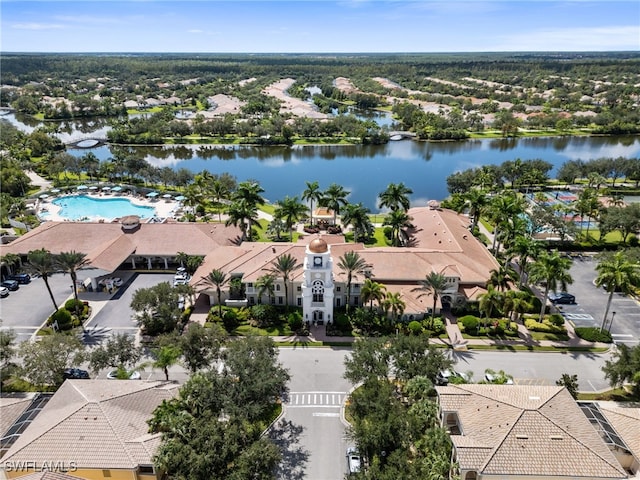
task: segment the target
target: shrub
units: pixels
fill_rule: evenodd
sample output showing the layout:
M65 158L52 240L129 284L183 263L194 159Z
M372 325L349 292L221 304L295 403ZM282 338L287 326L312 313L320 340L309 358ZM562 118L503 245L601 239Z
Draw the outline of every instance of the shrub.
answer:
M265 328L273 325L278 322L279 317L277 312L274 306L270 305L265 305L261 304L252 306L249 313L249 318L252 325L259 328Z
M408 328L411 334L415 335L419 335L422 332L423 328L421 323L417 321L413 320L415 321L411 321L408 325Z
M550 315L549 321L552 325L557 326L564 326L564 317L560 314L556 313L552 313L554 314Z
M82 312L84 308L84 303L80 300L76 300L72 298L72 299L67 300L64 305L64 308L70 312L75 312L77 307L79 312Z
M232 332L232 331L239 326L238 316L235 310L230 309L223 312L223 316L222 320L225 328L228 332Z
M478 318L472 315L467 315L458 319L458 321L462 323L465 332L471 334L477 333L477 330L480 322Z
M438 335L445 332L446 330L444 321L439 317L435 317L433 321L433 324L431 325L431 329L434 333L434 334Z
M52 315L49 319L47 323L49 325L53 325L57 323L57 326L60 331L70 330L73 326L72 321L72 316L70 312L64 308L60 308L59 310Z
M576 327L575 330L577 336L587 341L594 342L612 343L612 338L610 332L600 330L600 328L594 327Z
M301 314L298 312L293 312L289 314L288 319L288 323L291 330L295 332L299 331L302 328L303 324L303 320Z
M336 329L342 332L351 332L352 326L350 321L347 315L343 314L339 314L334 317L334 325Z

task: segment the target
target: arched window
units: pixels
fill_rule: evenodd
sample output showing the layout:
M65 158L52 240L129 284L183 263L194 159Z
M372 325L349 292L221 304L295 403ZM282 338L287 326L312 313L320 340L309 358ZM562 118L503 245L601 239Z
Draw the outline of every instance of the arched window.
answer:
M322 281L321 280L317 280L312 283L312 297L313 295L312 301L315 302L323 302L324 290L324 285Z

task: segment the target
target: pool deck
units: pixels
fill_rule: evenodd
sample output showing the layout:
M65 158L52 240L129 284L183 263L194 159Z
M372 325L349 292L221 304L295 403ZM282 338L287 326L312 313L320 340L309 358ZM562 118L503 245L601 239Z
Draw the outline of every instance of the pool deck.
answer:
M155 208L155 217L159 219L176 218L180 217L178 211L181 207L181 203L172 199L157 198L153 199L140 196L136 196L124 194L119 195L95 192L97 193L84 193L80 195L99 200L118 199L125 199L130 201L133 205L151 207ZM78 221L69 219L60 215L61 207L52 203L53 199L78 196L78 193L66 195L61 195L44 199L38 199L36 207L36 212L41 221ZM102 222L110 222L114 220L114 217L108 217L92 216L80 221ZM47 213L44 217L41 214L46 212ZM147 221L146 217L143 221Z

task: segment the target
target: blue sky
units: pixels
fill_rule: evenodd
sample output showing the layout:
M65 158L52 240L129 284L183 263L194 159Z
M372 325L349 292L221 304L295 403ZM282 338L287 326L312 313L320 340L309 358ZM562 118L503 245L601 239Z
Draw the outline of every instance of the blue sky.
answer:
M622 1L583 0L487 1L480 0L408 1L399 0L287 1L214 0L184 1L180 0L80 1L0 0L0 52L213 52L255 53L272 52L441 52L534 51L595 51L640 50L640 2L636 0Z

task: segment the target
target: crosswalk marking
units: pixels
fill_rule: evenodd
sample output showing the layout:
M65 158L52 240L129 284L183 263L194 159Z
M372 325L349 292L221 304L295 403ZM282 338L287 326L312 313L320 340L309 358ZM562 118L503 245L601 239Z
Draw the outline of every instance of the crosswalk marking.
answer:
M286 405L290 407L319 407L324 408L341 407L348 395L347 392L290 392Z

